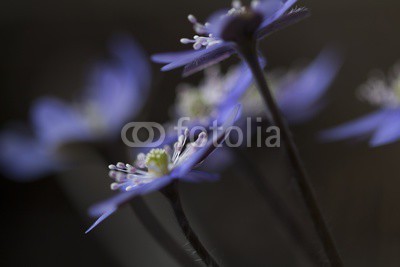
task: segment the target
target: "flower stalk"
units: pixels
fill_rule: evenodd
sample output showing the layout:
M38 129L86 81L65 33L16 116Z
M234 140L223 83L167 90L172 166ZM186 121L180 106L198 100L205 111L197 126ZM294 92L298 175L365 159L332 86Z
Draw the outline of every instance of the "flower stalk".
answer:
M136 214L137 218L146 229L147 231L162 248L178 263L182 266L194 266L195 264L194 260L190 257L166 230L152 212L142 197L138 196L131 201L130 205L135 214Z
M257 55L256 42L251 39L243 39L236 43L238 52L243 60L247 63L253 74L255 81L275 124L279 127L289 160L293 170L295 178L301 193L303 200L310 215L315 229L331 265L336 267L343 266L343 264L331 234L325 221L318 205L315 194L307 176L306 172L289 128L285 122L283 117L275 101L265 78L264 73L259 63Z
M162 191L165 196L169 201L179 225L188 241L189 241L191 245L205 264L210 267L219 267L219 264L217 262L204 246L195 232L190 225L189 221L187 218L182 206L181 199L178 190L177 191L178 182L174 182L169 186L163 189Z

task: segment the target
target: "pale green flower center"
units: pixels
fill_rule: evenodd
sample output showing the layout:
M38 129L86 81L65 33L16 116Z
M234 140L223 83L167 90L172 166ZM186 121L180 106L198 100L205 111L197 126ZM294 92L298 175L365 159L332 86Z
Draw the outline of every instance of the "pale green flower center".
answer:
M186 114L194 118L199 118L203 117L208 116L212 109L212 107L209 102L204 97L201 91L199 90L188 90L184 93L183 98L184 96L185 100L179 102L184 105L183 110L186 110Z
M166 175L169 173L169 168L170 158L168 154L165 150L166 149L160 149L156 148L158 149L153 149L146 155L145 164L148 169L148 172L156 177L158 177Z

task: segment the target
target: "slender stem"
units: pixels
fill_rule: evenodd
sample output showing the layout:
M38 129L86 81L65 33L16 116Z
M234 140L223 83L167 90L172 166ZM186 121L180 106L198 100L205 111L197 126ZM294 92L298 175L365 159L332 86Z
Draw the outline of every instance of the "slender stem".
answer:
M139 220L149 233L163 248L173 259L182 266L194 266L196 265L194 261L183 249L174 239L167 231L154 215L142 197L136 197L130 202L130 206L137 216Z
M248 65L252 72L261 94L270 112L275 123L280 129L281 135L285 145L289 160L292 166L297 183L306 206L310 214L316 231L323 246L327 256L332 266L343 266L343 264L330 232L317 203L315 194L311 186L309 181L290 131L284 120L282 115L274 99L268 86L257 56L256 44L253 42L245 42L238 44L239 52L242 58Z
M251 162L245 152L240 149L233 149L241 164L235 165L246 174L246 178L250 178L254 186L271 209L275 216L283 227L287 230L290 236L297 247L303 250L304 255L308 261L315 263L319 263L320 261L317 254L313 249L314 245L310 242L304 232L290 212L288 207L285 205L283 200L271 185L267 185L265 179L262 178L263 176L258 167Z
M165 188L163 192L167 199L169 200L175 215L180 226L185 236L204 263L208 266L213 267L219 267L219 265L216 261L203 245L193 229L192 229L183 209L179 193L178 194L177 187L178 183L176 182L171 185Z

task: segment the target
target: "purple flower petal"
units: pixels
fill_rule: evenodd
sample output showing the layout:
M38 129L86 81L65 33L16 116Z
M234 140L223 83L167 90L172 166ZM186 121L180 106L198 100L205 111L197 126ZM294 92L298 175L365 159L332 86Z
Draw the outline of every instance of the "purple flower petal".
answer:
M120 36L111 42L112 53L114 56L114 61L97 64L92 73L90 85L87 89L83 102L89 106L92 105L100 123L106 130L112 134L120 133L120 129L129 119L137 114L146 102L149 91L150 79L150 67L147 59L143 51L129 38L125 36Z
M236 158L234 154L231 149L224 145L224 146L216 150L209 156L205 160L202 164L202 168L203 166L207 171L220 172L224 170L233 164L236 160Z
M233 83L232 89L229 90L229 93L224 101L217 108L221 110L227 107L230 109L239 102L240 99L253 82L253 76L251 71L247 64L243 63L241 65L234 74L236 78ZM266 60L260 57L259 60L263 69L266 64Z
M196 170L193 170L186 174L185 177L182 179L188 182L196 183L201 182L214 182L218 180L219 180L220 176L219 174L210 173Z
M371 140L370 141L370 145L374 147L384 145L395 142L396 141L400 139L400 109L397 109L387 116L388 117L383 120L381 125L378 129L373 135Z
M89 214L94 217L101 216L111 210L114 210L126 203L136 196L146 194L151 192L156 191L170 183L174 179L170 176L162 176L164 177L157 178L151 182L147 183L148 184L139 185L133 188L129 191L125 191L118 194L104 201L93 206L89 210Z
M382 123L387 116L393 112L394 110L382 109L365 116L361 118L344 124L335 128L323 131L319 134L319 138L324 141L333 141L346 139L360 137L372 134Z
M78 112L66 103L58 99L49 97L44 97L37 100L34 104L31 111L31 118L35 132L41 142L51 145L57 145L65 142L77 140L87 140L90 136L88 128L85 121L83 120Z
M218 63L228 58L235 53L236 53L234 49L228 46L225 46L208 53L201 56L197 58L190 63L188 64L184 67L183 76L186 77L191 75L206 68Z
M284 1L279 0L279 1L274 0L272 1L265 1L265 3L261 2L261 6L262 10L264 10L263 14L265 19L264 20L260 27L261 28L265 27L265 26L269 25L278 19L288 11L297 1L298 0L288 0L284 2ZM271 15L271 10L276 11L272 14Z
M271 23L261 27L256 33L257 39L262 39L271 34L284 28L296 23L305 18L309 16L310 14L309 10L305 8L300 8L302 9L297 9L292 11L289 13L282 15L282 16Z
M205 48L197 50L193 50L193 52L191 53L183 53L168 64L162 67L160 71L168 71L176 68L181 67L192 62L194 60L212 52L217 49L220 48L220 45L216 45L207 49Z
M110 43L110 51L114 56L116 60L115 64L122 67L125 72L129 73L132 81L140 91L147 90L151 83L151 68L148 56L140 45L133 40L129 35L118 35L113 38Z
M10 130L0 134L0 164L2 172L12 179L20 182L31 181L39 178L55 170L59 165L57 158L47 147L39 142L31 136L22 133L18 131Z
M172 177L180 178L184 178L188 172L192 170L195 166L203 161L208 156L218 147L220 147L228 135L230 128L236 120L240 110L240 106L239 104L232 108L231 111L230 116L227 117L223 125L219 127L219 128L209 141L185 162L181 165L174 169L171 173Z
M321 98L335 78L341 66L341 58L335 50L328 49L330 50L325 50L307 67L293 78L287 81L285 81L278 87L277 96L277 100L282 111L290 123L298 123L310 118L323 106L319 104Z
M197 50L193 50L193 53L184 55L179 57L175 58L175 60L161 68L162 71L167 71L181 67L190 63L194 62L195 66L197 66L197 61L199 65L204 64L208 64L209 61L214 61L215 57L226 57L226 52L232 49L224 43L218 44L210 47Z
M115 212L118 209L114 208L112 209L111 209L107 211L96 220L85 232L85 234L89 233L91 231L98 225L107 218Z
M184 71L184 75L187 76L203 69L209 66L217 63L225 59L234 53L234 51L231 46L227 43L222 43L210 47L197 50L186 51L182 52L171 53L157 54L152 56L152 60L159 63L169 63L161 68L162 71L168 71L180 67L187 65Z
M170 63L181 58L185 58L189 56L190 57L197 54L198 51L193 49L189 50L176 52L171 52L155 54L151 56L151 60L156 63Z

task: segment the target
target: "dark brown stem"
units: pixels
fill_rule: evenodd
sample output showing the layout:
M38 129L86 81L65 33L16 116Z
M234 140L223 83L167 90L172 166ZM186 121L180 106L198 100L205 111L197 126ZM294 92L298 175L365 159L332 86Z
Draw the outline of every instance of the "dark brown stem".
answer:
M316 197L308 178L304 167L291 134L291 131L285 122L277 104L276 103L269 88L262 69L259 62L255 42L251 41L244 41L238 45L238 51L242 58L248 65L258 86L260 92L271 115L274 122L279 129L288 155L289 161L292 166L293 171L304 202L310 215L315 229L330 262L331 266L338 267L343 266L342 261L330 232L317 203Z

